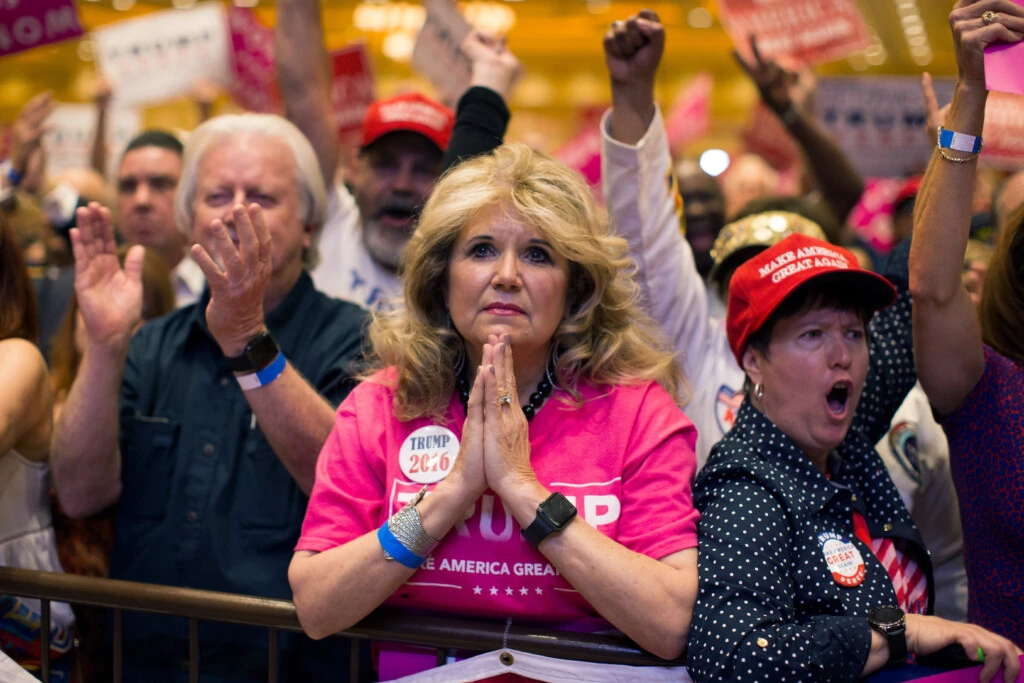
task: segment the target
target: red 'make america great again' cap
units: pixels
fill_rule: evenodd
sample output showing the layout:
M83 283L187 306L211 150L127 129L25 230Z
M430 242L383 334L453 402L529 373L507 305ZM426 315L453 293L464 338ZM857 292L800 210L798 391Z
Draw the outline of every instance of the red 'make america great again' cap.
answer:
M811 280L826 279L841 281L849 285L850 291L858 293L873 311L892 305L897 295L895 287L883 277L861 268L855 256L847 250L824 241L800 234L793 234L747 261L736 270L730 282L726 324L729 343L738 363L742 366L742 356L748 340L795 290Z
M386 134L399 131L408 131L418 133L427 138L443 151L447 149L454 122L454 113L439 103L418 93L405 93L394 97L375 101L367 108L362 127L361 147L366 147Z

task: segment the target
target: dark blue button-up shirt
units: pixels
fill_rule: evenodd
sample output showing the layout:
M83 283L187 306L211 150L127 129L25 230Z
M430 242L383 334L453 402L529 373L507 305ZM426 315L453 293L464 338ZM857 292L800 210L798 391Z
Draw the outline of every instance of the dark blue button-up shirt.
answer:
M699 528L699 592L688 649L688 667L695 681L775 681L780 680L857 681L869 652L871 633L866 617L871 608L898 603L889 574L873 553L854 533L853 510L865 517L871 538L890 537L925 570L929 581L929 608L933 603L930 557L874 447L917 378L913 364L910 316L911 303L904 279L894 278L901 287L900 297L892 307L877 314L869 327L870 370L853 424L832 458L831 480L821 473L784 433L747 401L740 409L734 427L716 447L695 482L694 501L701 513ZM823 541L831 533L854 545L863 560L866 572L860 585L848 588L835 581L825 559Z
M273 451L205 322L208 292L200 302L145 325L132 340L122 384L120 422L123 491L118 506L116 539L111 574L118 579L288 599L292 598L286 571L299 535L308 500ZM305 272L286 297L266 318L266 324L291 364L331 403L337 406L351 387L351 364L359 355L364 314L357 306L332 299L315 290ZM210 623L201 625L203 680L266 680L266 630ZM128 661L162 670L162 675L147 669L145 680L168 680L173 668L181 678L180 659L187 657L185 620L125 615ZM315 647L309 640L282 633L285 662L297 648ZM207 679L205 674L222 672L225 677ZM333 649L347 652L348 647L336 642Z

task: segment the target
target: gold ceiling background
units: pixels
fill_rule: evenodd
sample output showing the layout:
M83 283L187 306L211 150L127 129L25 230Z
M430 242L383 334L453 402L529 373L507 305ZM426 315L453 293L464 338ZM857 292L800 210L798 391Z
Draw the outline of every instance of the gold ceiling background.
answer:
M684 84L698 72L709 72L715 80L712 102L713 130L694 146L694 151L713 146L728 146L742 126L758 96L730 56L731 44L720 22L714 0L680 0L673 2L621 2L606 0L499 1L462 3L465 10L480 22L512 23L507 32L509 44L527 70L511 103L514 115L510 139L530 134L532 143L551 150L572 135L577 126L580 106L605 104L609 96L601 43L607 24L647 6L657 11L667 28L667 45L659 80L659 99L666 106ZM819 67L821 75L915 75L926 69L938 77L955 74L950 34L946 18L953 0L858 0L876 41L864 54ZM417 8L414 0L404 2L340 0L322 0L328 47L333 49L359 39L368 43L378 80L378 96L410 87L425 87L401 56L411 34L395 26ZM21 103L41 89L51 89L62 102L87 102L95 74L88 37L24 52L0 60L0 120L11 121ZM85 31L146 13L194 4L194 0L77 0ZM195 124L195 110L188 101L180 100L145 109L144 124L188 128ZM273 0L232 0L253 7L263 24L274 26L276 11ZM220 98L216 112L234 107L227 98Z

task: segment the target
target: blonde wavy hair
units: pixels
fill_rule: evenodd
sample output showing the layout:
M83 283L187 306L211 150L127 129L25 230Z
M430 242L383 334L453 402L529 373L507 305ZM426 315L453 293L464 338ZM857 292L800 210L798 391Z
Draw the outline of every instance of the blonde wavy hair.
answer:
M557 385L568 392L574 402L581 403L577 385L582 380L605 385L658 381L682 405L686 385L674 356L655 323L639 308L639 290L632 277L636 265L627 257L627 241L613 234L608 221L580 176L565 165L522 144L506 144L488 155L464 162L446 174L435 187L423 211L416 230L404 252L404 300L374 314L369 332L371 366L364 376L389 365L398 369L394 412L401 421L427 416L440 418L446 410L457 382L456 369L465 353L462 338L452 325L446 306L450 259L455 243L467 224L485 207L501 207L533 226L569 264L567 300L568 315L562 320L551 341L557 355L554 371Z

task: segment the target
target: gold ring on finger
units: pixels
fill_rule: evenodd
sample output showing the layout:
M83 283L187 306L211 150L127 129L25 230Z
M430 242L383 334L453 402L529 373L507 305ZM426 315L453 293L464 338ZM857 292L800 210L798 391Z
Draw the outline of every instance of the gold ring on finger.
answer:
M513 395L509 392L501 392L498 397L498 402L499 406L512 405Z
M995 12L991 10L985 11L982 16L982 20L985 25L989 25L996 22L997 16Z

